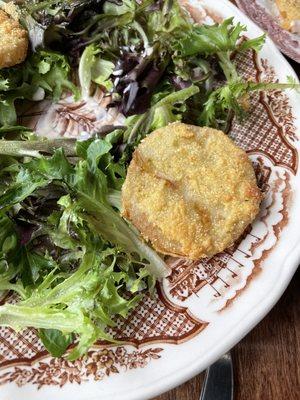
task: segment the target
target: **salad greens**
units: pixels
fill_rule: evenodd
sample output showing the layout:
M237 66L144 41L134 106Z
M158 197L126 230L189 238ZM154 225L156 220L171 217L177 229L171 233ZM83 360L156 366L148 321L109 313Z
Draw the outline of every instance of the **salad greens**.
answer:
M70 67L66 57L64 55L48 50L41 50L29 56L23 64L10 68L0 69L0 126L10 126L15 124L17 119L15 105L16 99L24 99L36 101L41 101L48 93L55 100L59 100L62 94L63 90L70 90L77 98L79 95L79 89L68 79L70 72Z
M107 329L114 326L116 316L125 317L139 302L146 291L153 291L156 280L168 275L168 269L164 261L140 236L136 229L121 217L120 192L133 151L143 137L158 128L175 121L215 127L226 131L233 115L241 119L248 111L244 104L251 91L298 87L293 81L282 84L243 81L236 69L234 59L239 52L260 50L264 43L264 36L253 39L242 37L245 27L230 18L212 26L195 24L175 0L145 0L138 2L131 0L24 0L18 7L21 22L28 29L31 48L25 63L0 71L0 292L12 291L18 299L15 304L6 303L0 306L0 324L18 330L29 326L36 328L43 343L52 355L61 357L72 343L72 348L68 355L69 359L76 359L82 355L99 339L114 341ZM107 97L109 107L116 107L126 118L123 126L107 126L86 141L62 138L46 139L25 127L16 124L19 107L29 101L40 101L46 98L57 101L67 92L75 99L88 98L100 87Z
M136 305L141 298L139 292L147 287L153 288L155 278L164 275L167 270L163 261L151 248L142 241L133 228L126 223L109 201L108 182L115 196L119 195L119 189L125 173L124 169L119 164L115 164L109 152L112 146L109 142L102 139L98 139L88 142L78 143L77 150L79 161L74 164L70 163L61 148L56 150L50 158L40 157L31 159L27 162L17 163L2 172L7 188L0 197L0 211L5 211L1 258L1 264L5 277L1 282L1 290L15 290L21 298L17 305L6 304L0 307L0 323L18 329L30 326L38 328L59 330L65 334L76 333L79 337L79 344L70 354L71 359L84 353L97 338L108 338L104 331L106 325L113 325L111 317L116 314L123 316ZM17 283L11 283L11 278L19 276ZM119 293L133 294L128 299Z

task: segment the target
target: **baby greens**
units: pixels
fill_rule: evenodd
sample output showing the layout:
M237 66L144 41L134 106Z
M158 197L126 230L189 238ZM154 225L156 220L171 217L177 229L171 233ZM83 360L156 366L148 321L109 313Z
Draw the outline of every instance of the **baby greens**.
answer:
M62 148L55 150L51 157L36 157L27 162L15 161L2 170L5 184L0 197L0 208L3 220L1 231L1 265L3 270L1 290L14 290L22 297L17 305L6 304L0 307L0 324L10 326L16 329L21 329L29 325L39 329L58 330L66 334L77 333L80 339L78 345L70 355L70 359L82 355L94 341L100 338L110 339L104 331L106 325L113 325L112 316L117 314L124 316L134 307L141 298L140 290L153 287L155 278L165 276L168 271L163 261L148 245L143 242L135 230L124 221L115 207L110 204L111 192L117 197L125 172L123 166L114 162L109 152L112 146L108 141L97 139L91 141L78 143L77 150L78 161L73 165L69 162ZM41 336L47 346L49 338L43 330ZM11 282L14 277L18 277L16 284Z
M29 32L31 50L25 62L17 66L0 70L0 292L13 291L18 301L14 304L6 303L0 306L0 325L20 330L29 326L36 328L42 341L52 355L61 357L72 343L69 359L76 359L82 355L99 339L114 341L108 334L108 328L114 326L115 316L124 317L137 305L146 291L152 291L156 280L169 274L164 261L120 215L120 193L132 152L141 139L154 130L175 121L215 127L226 131L233 115L242 118L247 111L246 105L250 91L297 87L293 81L285 84L275 83L247 82L238 75L234 60L238 53L248 51L258 52L264 44L264 36L250 40L242 36L246 28L230 18L212 26L195 24L175 0L108 0L25 0L19 5L20 19ZM28 128L17 125L17 109L28 101L40 101L47 98L57 102L65 92L84 100L92 96L96 88L102 90L107 98L108 107L116 107L126 118L124 124L118 127L107 126L85 142L62 138L47 139L38 136Z

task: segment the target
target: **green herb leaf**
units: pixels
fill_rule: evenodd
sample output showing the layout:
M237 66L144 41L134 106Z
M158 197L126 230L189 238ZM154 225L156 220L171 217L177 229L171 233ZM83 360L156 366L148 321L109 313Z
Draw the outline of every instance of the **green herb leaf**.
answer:
M49 352L53 357L61 357L66 351L68 347L73 341L73 335L71 334L64 335L62 332L56 329L40 329L39 332L39 336L43 344Z

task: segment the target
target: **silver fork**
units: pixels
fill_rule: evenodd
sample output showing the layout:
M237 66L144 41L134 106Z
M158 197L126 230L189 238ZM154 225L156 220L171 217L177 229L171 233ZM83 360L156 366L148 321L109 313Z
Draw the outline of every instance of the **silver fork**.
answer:
M234 381L233 378L233 366L230 352L228 352L206 370L206 373L200 396L200 400L233 400Z

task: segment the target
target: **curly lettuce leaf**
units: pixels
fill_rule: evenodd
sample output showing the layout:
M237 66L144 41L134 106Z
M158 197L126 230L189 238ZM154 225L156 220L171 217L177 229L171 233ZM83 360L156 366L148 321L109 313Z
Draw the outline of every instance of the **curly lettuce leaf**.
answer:
M200 116L199 123L206 126L210 126L226 130L227 124L233 113L237 118L241 119L245 116L247 110L242 105L249 102L249 94L254 91L264 91L280 89L282 90L291 89L299 89L300 85L295 82L292 78L288 78L288 83L266 82L243 82L239 80L227 83L227 84L216 89L209 94Z
M11 182L0 198L0 202L4 218L1 232L3 237L0 242L2 246L5 265L9 265L9 272L0 270L1 281L0 290L13 290L20 294L21 300L14 304L5 304L0 307L0 325L9 326L16 330L31 326L39 330L41 338L49 351L56 356L63 354L70 342L73 334L78 338L77 344L69 354L70 359L79 358L97 339L113 340L106 332L106 327L114 325L113 318L116 314L124 317L140 300L145 289L153 290L155 279L169 272L163 261L140 237L137 231L123 220L114 204L119 201L120 193L117 189L125 176L120 166L116 169L110 151L113 145L108 141L97 139L78 144L78 152L81 158L75 165L69 163L62 149L55 150L52 157L40 156L27 162L20 163L10 178ZM24 227L29 231L24 234L19 229ZM15 222L7 217L9 213ZM111 201L112 190L113 198L117 201Z
M247 39L244 41L240 42L242 32L247 30L246 26L239 23L235 24L233 22L234 17L230 17L219 24L209 25L194 25L192 29L185 35L184 31L181 39L174 41L173 48L183 57L191 56L199 53L207 55L212 54L216 54L220 52L235 51L244 50L252 48L259 51L264 43L265 34L259 37L251 40Z
M55 285L53 283L58 279L53 270L46 276L41 284L27 291L27 297L16 304L5 304L0 307L0 325L11 327L16 330L29 326L42 330L41 336L48 349L55 355L61 354L70 341L61 339L74 333L78 334L79 340L77 345L67 357L72 360L82 356L97 339L114 340L105 333L105 326L114 326L111 316L118 314L124 316L141 300L141 294L134 295L128 299L124 298L119 292L125 273L121 272L113 272L116 259L115 251L112 250L100 253L90 246L89 250L85 250L80 264L77 270ZM49 339L49 329L53 334L53 330L60 331ZM48 332L46 336L44 330Z
M97 138L88 147L85 160L81 160L73 167L68 161L62 150L56 150L51 158L42 157L22 165L13 184L0 196L0 209L7 209L20 202L40 188L45 187L54 181L58 181L67 188L67 191L74 200L82 218L86 220L95 232L114 244L121 246L123 250L139 254L141 260L146 259L149 263L148 268L156 277L163 276L168 272L164 263L157 254L142 241L135 232L120 216L118 212L113 209L107 201L108 188L107 183L107 177L98 166L102 157L110 150L111 144ZM108 159L107 162L113 165L112 161Z
M183 32L181 37L174 41L172 47L175 52L175 60L202 54L206 56L213 55L218 55L220 65L223 70L227 80L234 80L238 78L236 70L231 58L232 52L240 52L252 49L258 52L262 47L265 41L265 35L252 39L247 39L242 37L242 32L247 30L246 26L239 23L235 24L233 22L233 17L225 20L221 24L195 26L186 33Z

